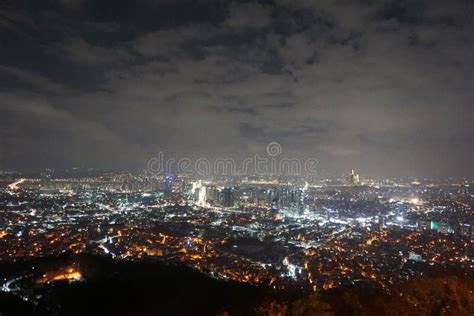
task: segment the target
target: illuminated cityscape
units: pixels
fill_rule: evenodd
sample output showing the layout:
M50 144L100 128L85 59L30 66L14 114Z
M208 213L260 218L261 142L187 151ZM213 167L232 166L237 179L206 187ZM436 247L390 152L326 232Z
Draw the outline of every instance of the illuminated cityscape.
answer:
M153 315L358 316L474 316L474 121L474 1L466 0L0 0L0 316L149 316Z
M181 175L150 176L145 173L110 172L96 177L55 178L54 173L38 178L17 178L6 174L0 200L3 214L0 235L2 261L19 262L32 258L56 256L64 253L87 254L110 257L116 260L134 261L151 258L171 264L180 263L214 278L267 286L279 290L294 288L307 292L329 289L358 282L371 282L384 289L436 268L453 268L471 271L474 267L472 202L471 181L387 180L382 181L360 180L352 170L348 177L341 179L320 179L313 182L252 177L235 178L226 176L214 181L195 180ZM4 279L3 290L34 301L29 286L22 287L23 278L32 278L37 286L60 280L81 281L82 277L79 267L62 267L63 270Z

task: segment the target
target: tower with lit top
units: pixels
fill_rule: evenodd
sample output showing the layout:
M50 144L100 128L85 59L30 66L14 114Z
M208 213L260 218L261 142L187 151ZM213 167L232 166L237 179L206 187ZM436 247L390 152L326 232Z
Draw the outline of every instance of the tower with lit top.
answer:
M349 177L350 184L352 185L356 185L360 184L360 175L356 173L355 172L352 168L351 171L351 173Z

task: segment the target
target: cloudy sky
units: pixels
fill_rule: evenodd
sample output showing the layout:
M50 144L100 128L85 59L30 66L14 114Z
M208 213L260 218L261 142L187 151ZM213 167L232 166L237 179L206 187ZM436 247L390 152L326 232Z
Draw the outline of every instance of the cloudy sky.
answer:
M172 157L241 157L264 152L268 142L279 142L288 157L317 157L321 172L338 176L352 167L369 176L473 176L474 30L474 3L468 0L358 0L324 1L296 0L254 1L126 0L10 0L0 4L0 169L63 168L74 166L109 168L145 168L147 160L162 151Z

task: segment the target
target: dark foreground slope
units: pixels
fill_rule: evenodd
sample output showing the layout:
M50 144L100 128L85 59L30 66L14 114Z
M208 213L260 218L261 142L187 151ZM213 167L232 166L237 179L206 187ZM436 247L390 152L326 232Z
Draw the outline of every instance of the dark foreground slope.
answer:
M0 315L7 315L220 315L224 314L237 315L381 315L474 315L474 280L471 273L460 271L439 272L393 287L389 292L369 283L363 283L317 294L307 295L295 292L277 293L268 288L251 286L230 281L215 280L183 266L170 266L151 260L136 262L115 261L107 258L84 255L68 255L55 258L39 259L22 263L0 264L0 280L4 281L21 276L27 276L14 284L21 290L16 290L15 294L0 292ZM65 267L73 267L81 272L86 281L70 283L66 281L52 282L48 284L38 284L37 281L45 274L61 271ZM29 300L20 299L19 295Z
M9 293L0 295L0 315L20 315L15 310L20 307L26 311L34 311L36 315L174 315L202 315L215 314L225 310L239 314L248 314L265 296L264 289L234 282L219 281L208 277L198 272L182 266L168 266L155 261L127 262L83 255L78 257L66 256L55 259L51 258L20 264L0 265L0 273L17 276L20 271L30 271L34 265L34 275L29 283L24 282L21 286L29 297L34 297L37 302L35 304L22 301ZM58 270L65 266L74 266L80 270L85 281L71 283L67 281L53 282L43 285L34 284L33 280L50 271Z

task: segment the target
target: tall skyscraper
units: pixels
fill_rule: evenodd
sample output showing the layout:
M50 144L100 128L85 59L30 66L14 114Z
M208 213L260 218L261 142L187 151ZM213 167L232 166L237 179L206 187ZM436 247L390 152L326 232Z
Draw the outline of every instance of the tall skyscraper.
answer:
M173 176L166 176L164 180L164 196L167 197L171 196L172 192L173 178Z
M282 188L280 194L280 206L284 208L289 208L291 205L292 200L291 197L291 193L289 189L287 188Z
M356 185L360 184L360 175L356 173L355 172L352 168L351 173L349 176L349 181L351 185Z
M235 203L234 192L233 188L223 188L221 192L221 198L220 198L222 206L226 207L230 207L234 206Z

